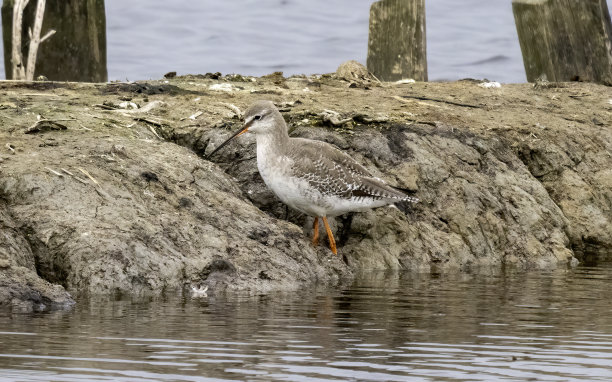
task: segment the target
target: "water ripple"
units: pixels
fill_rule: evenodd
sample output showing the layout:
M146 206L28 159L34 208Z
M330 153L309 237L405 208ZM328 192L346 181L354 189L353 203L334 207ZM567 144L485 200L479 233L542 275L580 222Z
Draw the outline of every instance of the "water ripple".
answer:
M612 319L608 302L612 297L608 284L612 276L612 266L605 265L550 272L506 272L479 274L440 275L404 274L368 275L349 288L291 295L284 294L260 296L237 295L209 298L206 302L171 296L158 300L81 301L72 311L15 315L0 310L0 381L167 381L278 380L321 381L361 380L372 381L500 381L517 380L560 381L612 381Z

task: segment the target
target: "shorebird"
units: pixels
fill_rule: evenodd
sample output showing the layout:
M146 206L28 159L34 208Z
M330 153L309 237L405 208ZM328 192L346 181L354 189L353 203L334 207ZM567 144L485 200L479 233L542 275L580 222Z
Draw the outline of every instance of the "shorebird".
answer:
M300 138L289 137L286 123L280 112L271 101L257 101L245 111L244 126L220 145L207 156L208 159L233 139L247 132L254 133L256 137L258 170L265 183L276 195L282 201L293 209L314 217L312 244L318 246L319 232L319 217L324 222L331 251L337 255L336 243L327 218L341 215L350 212L362 211L403 201L417 203L417 199L375 177L365 168L348 155L326 142Z

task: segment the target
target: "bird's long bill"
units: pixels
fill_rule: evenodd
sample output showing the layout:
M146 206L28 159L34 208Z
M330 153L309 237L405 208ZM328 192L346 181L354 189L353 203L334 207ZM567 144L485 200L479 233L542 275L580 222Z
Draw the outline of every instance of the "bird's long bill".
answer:
M207 159L212 157L213 155L227 144L233 139L239 136L248 131L249 128L252 123L253 122L248 122L250 123L247 123L239 130L215 149L208 155L206 157Z

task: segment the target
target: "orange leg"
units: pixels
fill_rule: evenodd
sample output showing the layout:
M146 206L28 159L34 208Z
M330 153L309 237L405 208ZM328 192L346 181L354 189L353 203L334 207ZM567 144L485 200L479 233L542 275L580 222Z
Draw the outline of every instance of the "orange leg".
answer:
M337 250L335 240L333 236L333 234L329 225L326 216L322 217L326 230L328 236L330 248L333 253L337 255Z
M313 246L317 246L319 242L319 218L317 217L314 218L313 227L313 237L312 242Z

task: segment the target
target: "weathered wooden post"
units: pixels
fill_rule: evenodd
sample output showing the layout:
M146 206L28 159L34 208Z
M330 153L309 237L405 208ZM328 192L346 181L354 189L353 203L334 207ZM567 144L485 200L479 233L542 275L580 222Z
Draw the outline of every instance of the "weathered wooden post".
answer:
M527 78L530 83L543 76L550 81L588 81L612 84L612 26L606 0L513 0L513 10Z
M46 4L42 26L42 31L56 30L55 34L38 46L35 65L34 78L43 75L51 80L62 81L72 81L103 82L107 81L106 46L106 25L104 0L46 0ZM7 79L13 79L12 61L12 52L13 8L16 0L4 0L2 6L2 17L5 72ZM30 38L27 30L33 30L35 25L35 13L37 5L37 1L29 1L24 11L21 40L22 44L21 49L22 57L32 57L32 52L28 53L28 49Z
M388 81L393 81L410 78L419 81L427 81L426 35L425 10L425 0L381 0L372 4L370 11L367 65L368 70L381 80Z

